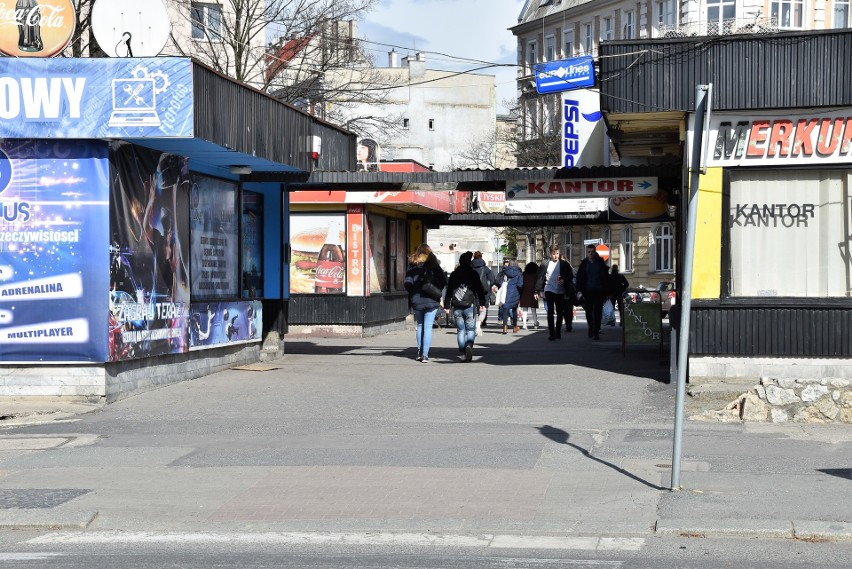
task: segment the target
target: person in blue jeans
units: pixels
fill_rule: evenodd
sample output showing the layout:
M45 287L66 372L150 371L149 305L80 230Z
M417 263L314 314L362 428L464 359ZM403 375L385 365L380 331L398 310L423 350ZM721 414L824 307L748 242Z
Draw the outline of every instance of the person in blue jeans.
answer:
M409 259L409 266L407 270L404 285L409 295L409 303L417 324L416 330L417 360L423 363L428 363L432 337L432 331L436 315L439 308L442 291L447 284L446 276L431 248L426 244L420 244Z
M448 314L451 307L456 325L458 346L462 359L466 362L471 361L476 334L478 311L486 310L487 297L480 276L472 266L473 253L468 251L460 256L459 265L450 275L444 300L444 309Z

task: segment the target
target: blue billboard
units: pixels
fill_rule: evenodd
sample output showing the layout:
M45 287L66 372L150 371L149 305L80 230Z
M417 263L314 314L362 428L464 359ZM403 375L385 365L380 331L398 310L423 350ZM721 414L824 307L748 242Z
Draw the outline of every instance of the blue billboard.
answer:
M104 138L193 137L193 98L191 62L188 58L9 58L0 58L0 138L54 139L58 138L81 139Z
M0 361L77 361L104 362L107 355L107 336L106 331L109 246L109 168L107 143L99 141L9 141L0 143L0 204L3 214L0 218Z
M537 93L542 94L555 93L578 88L593 87L595 83L594 68L594 63L591 55L569 59L543 63L534 65L535 78Z

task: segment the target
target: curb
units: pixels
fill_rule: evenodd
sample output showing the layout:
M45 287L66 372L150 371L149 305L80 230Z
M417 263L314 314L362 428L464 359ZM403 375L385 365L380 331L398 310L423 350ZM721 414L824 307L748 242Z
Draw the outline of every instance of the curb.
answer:
M6 509L0 511L0 529L50 529L54 530L65 529L86 529L97 517L98 511L92 510L42 511L26 509Z
M782 538L808 540L824 540L831 541L852 540L852 523L810 520L729 519L709 520L685 519L659 519L657 523L655 533L661 536L696 537L727 536L765 538Z

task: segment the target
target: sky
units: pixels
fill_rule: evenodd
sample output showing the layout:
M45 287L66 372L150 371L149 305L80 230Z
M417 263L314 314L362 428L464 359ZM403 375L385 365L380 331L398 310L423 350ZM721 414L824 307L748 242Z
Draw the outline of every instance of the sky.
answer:
M380 0L376 8L358 23L358 34L362 39L409 49L396 48L401 58L408 53L424 52L427 68L460 71L472 69L484 65L476 62L459 62L457 58L471 58L491 63L511 64L511 67L495 67L475 72L496 76L498 114L507 111L502 102L516 98L516 39L507 28L517 24L517 18L523 5L523 0ZM387 66L390 46L367 43L366 47L370 49L377 66Z

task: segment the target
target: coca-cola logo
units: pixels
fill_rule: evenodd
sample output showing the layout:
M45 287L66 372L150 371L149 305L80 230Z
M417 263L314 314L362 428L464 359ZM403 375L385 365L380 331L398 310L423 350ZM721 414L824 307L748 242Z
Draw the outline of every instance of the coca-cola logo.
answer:
M75 10L72 0L18 0L13 2L0 0L0 52L5 55L17 57L51 57L60 53L72 39L76 24Z
M324 266L321 263L316 270L316 276L317 280L332 281L337 281L342 280L345 274L344 268L342 265Z

